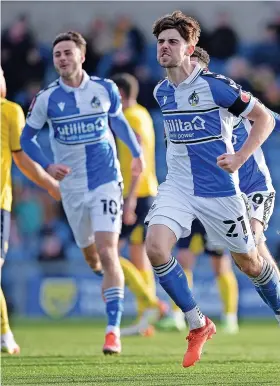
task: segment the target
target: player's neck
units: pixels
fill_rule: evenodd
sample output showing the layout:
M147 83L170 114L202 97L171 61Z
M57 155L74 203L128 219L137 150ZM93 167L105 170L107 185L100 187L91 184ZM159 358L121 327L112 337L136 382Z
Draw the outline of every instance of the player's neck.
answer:
M123 108L126 109L131 107L135 105L137 102L135 99L130 99L123 101Z
M167 76L170 81L176 86L177 86L189 77L193 71L196 65L195 63L187 62L189 63L183 62L181 66L179 67L167 68Z
M81 84L83 80L84 74L82 68L79 72L72 77L70 78L62 78L63 82L68 86L75 88L79 87Z

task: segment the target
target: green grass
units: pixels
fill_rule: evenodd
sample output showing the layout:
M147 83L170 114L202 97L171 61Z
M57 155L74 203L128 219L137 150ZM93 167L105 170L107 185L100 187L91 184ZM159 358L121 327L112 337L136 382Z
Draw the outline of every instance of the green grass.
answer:
M44 322L30 323L16 323L14 327L15 335L21 346L22 352L20 356L16 357L2 355L2 385L70 385L90 385L123 386L134 385L157 386L166 385L170 386L185 385L243 385L280 385L280 331L276 323L270 324L246 324L242 326L240 334L235 336L225 336L218 330L217 334L212 340L208 342L202 359L196 366L189 369L182 369L181 364L186 345L184 334L174 333L157 333L153 338L131 337L123 338L123 355L115 357L104 357L101 351L104 335L104 329L101 324L95 324L87 322L48 323Z

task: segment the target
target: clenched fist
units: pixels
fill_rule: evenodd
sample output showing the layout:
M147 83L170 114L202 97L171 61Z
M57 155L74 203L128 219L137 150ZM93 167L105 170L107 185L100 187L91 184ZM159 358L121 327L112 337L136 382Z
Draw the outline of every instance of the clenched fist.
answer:
M223 154L217 158L217 165L221 168L229 173L233 173L236 171L242 166L244 162L241 157L238 153L232 154L225 154L227 153Z

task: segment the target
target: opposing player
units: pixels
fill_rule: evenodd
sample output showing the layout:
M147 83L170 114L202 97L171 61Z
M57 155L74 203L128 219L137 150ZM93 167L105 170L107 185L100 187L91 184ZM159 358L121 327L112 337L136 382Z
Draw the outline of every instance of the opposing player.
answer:
M57 200L60 200L59 183L44 171L41 166L31 160L22 150L20 144L20 135L25 123L23 111L19 105L5 99L6 93L6 83L2 69L0 66L1 114L1 246L0 267L1 271L8 250L10 227L10 223L12 200L12 186L11 173L12 159L25 176L41 187L47 190L50 195ZM1 351L11 354L16 354L20 352L20 349L14 338L13 334L10 328L6 303L2 289L0 289L1 315Z
M201 313L191 293L183 269L171 255L171 251L178 238L190 235L192 221L197 218L201 221L213 246L228 248L233 258L242 271L250 277L254 285L258 287L280 323L280 283L274 267L261 256L256 249L244 196L240 192L237 171L270 134L274 127L275 122L273 117L256 99L242 91L233 81L201 69L199 65L192 64L190 58L199 39L200 27L195 20L177 11L170 15L164 16L154 24L153 32L157 39L157 57L159 64L167 70L167 78L157 85L154 91L154 95L163 113L168 138L170 142L167 151L168 174L165 182L160 185L157 197L146 219L149 225L146 242L147 253L162 286L184 313L190 329L188 348L183 360L183 367L193 366L200 358L203 346L213 335L216 329L214 323ZM248 117L254 123L246 142L238 152L234 154L231 138L234 121L234 116Z
M142 172L143 166L141 149L133 132L123 115L118 88L112 81L88 76L82 68L86 51L86 42L79 33L70 31L57 36L53 43L53 61L60 78L38 94L29 113L21 139L22 146L31 157L39 163L55 178L59 180L63 206L77 244L82 250L87 262L93 267L99 254L104 273L102 286L108 322L103 350L104 354L121 353L120 332L120 323L123 307L124 280L118 256L118 243L122 214L122 179L113 138L108 125L126 143L133 155L132 166L132 174L137 176ZM49 125L51 142L56 164L50 164L34 141L46 121Z
M112 79L118 86L122 100L123 111L125 116L136 135L138 140L142 147L146 168L137 181L131 174L129 166L131 158L128 147L119 139L117 139L117 148L124 185L124 197L123 224L120 239L120 250L128 239L129 242L129 252L130 260L135 266L144 280L147 290L150 291L152 297L156 298L155 281L153 271L145 250L144 241L145 231L144 224L144 220L156 196L158 183L155 168L155 137L153 123L152 119L146 108L138 104L137 101L139 86L137 79L133 76L125 73L121 74L116 74ZM122 335L127 334L145 333L145 329L151 330L149 322L155 313L155 308L151 309L145 298L143 298L142 293L137 291L136 296L139 320L135 325L122 330ZM163 304L158 300L158 309L161 313ZM124 276L130 281L129 275L131 271L128 269Z

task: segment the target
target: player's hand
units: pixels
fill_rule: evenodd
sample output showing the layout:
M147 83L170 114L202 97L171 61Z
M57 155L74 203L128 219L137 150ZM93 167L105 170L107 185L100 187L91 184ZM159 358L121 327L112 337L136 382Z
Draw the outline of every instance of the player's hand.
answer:
M135 213L135 211L137 203L137 198L135 197L131 197L126 199L125 198L123 209L123 223L126 225L132 225L136 223L137 217Z
M61 196L59 188L59 183L55 180L53 180L53 182L48 189L48 191L49 195L57 201L61 201Z
M71 170L68 166L61 164L51 164L47 167L46 171L55 179L59 181L62 181L71 171Z
M138 158L134 158L132 159L131 168L132 176L134 177L138 177L142 172L145 168L145 161L142 153Z
M217 165L224 170L230 173L234 173L236 171L242 166L244 162L241 157L238 153L232 154L225 154L227 153L223 154L217 158Z

